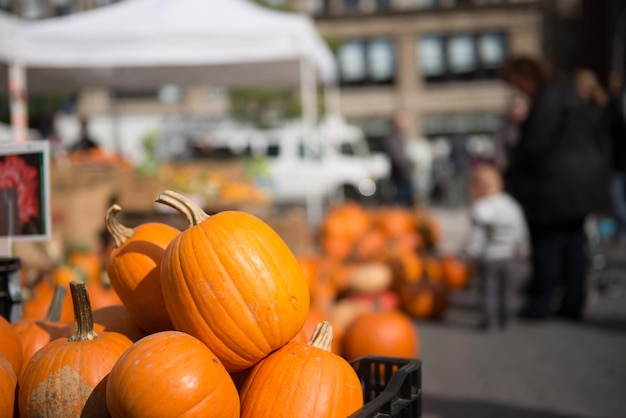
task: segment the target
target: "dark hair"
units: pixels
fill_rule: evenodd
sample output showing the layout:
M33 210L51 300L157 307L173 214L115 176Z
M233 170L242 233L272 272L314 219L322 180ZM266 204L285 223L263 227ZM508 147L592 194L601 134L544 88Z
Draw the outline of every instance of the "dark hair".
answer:
M500 70L500 78L506 82L510 82L514 79L521 79L530 81L538 86L542 86L555 79L555 73L551 65L543 58L527 56L513 56L505 60Z

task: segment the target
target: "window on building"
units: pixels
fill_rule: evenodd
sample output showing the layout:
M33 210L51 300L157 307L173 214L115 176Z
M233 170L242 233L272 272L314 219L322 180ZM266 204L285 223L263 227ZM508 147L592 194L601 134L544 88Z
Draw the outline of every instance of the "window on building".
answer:
M439 34L429 34L421 37L416 44L418 64L421 70L422 75L427 82L463 80L491 79L496 77L507 50L507 40L506 33L495 31L481 33Z
M20 8L21 16L26 19L40 19L46 17L46 6L43 0L22 0L20 4Z
M477 65L474 36L463 34L461 35L455 35L448 38L446 56L449 66L449 70L454 74L460 78L464 78L476 71Z
M394 78L395 70L394 48L392 42L388 39L375 39L370 42L367 49L367 60L369 71L369 75L371 80L378 83L385 83Z
M443 77L446 71L446 67L444 55L444 38L436 35L423 37L418 44L418 54L417 54L423 76L427 79L437 79Z
M347 10L351 11L355 11L359 9L360 3L359 5L360 1L358 0L344 0L344 5Z
M390 10L392 7L392 0L376 0L376 6L378 10Z
M373 38L365 40L349 40L342 43L338 50L338 59L341 81L342 85L360 85L393 84L395 77L396 64L395 63L395 51L394 44L390 38Z
M341 80L346 83L355 83L364 82L366 78L366 67L364 49L364 43L360 41L349 41L340 46L338 54Z

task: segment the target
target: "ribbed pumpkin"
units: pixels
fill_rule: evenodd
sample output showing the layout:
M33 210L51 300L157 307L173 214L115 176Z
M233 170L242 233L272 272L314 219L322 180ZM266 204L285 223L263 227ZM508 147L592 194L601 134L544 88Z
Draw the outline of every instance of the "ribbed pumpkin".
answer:
M332 340L332 328L329 322L319 324L308 344L290 342L261 361L251 370L245 381L241 390L241 418L263 418L267 417L286 418L311 417L322 418L345 418L363 406L363 396L360 381L355 371L346 360L330 351Z
M155 222L145 223L134 228L128 228L117 221L115 217L121 210L120 206L114 204L108 210L105 217L105 224L115 243L115 247L109 252L107 267L107 272L112 286L135 322L147 333L169 330L174 328L166 307L161 288L160 265L165 249L173 239L181 232L177 229L168 225Z
M296 257L278 234L265 223L253 215L238 211L223 211L211 217L187 197L171 191L164 191L155 201L171 206L186 216L191 226L178 235L168 246L162 259L161 274L163 293L166 305L176 329L191 334L205 343L223 363L229 372L246 369L289 341L300 331L308 315L310 298L307 281Z
M58 339L41 348L29 362L20 381L19 398L19 409L21 418L38 417L109 417L106 407L105 392L106 378L115 363L126 349L132 345L131 341L121 334L104 332L98 335L94 331L92 314L85 284L74 280L70 285L76 320L75 333L68 339Z
M8 359L0 352L0 418L13 418L17 383L17 378L12 366Z
M419 342L417 330L410 317L401 311L392 310L390 311L368 312L360 315L347 327L342 339L342 354L346 359L351 360L366 356L387 356L407 358L413 358L419 356Z
M201 417L238 418L240 408L239 397L233 381L221 363L210 349L196 338L178 331L165 331L150 335L138 341L122 355L110 373L107 384L107 406L113 417L138 418Z
M21 342L20 338L12 327L10 322L2 316L0 316L0 353L4 354L12 366L16 375L19 375L23 361L23 356Z
M11 325L19 337L22 345L23 361L18 377L22 375L28 363L35 353L50 342L58 338L67 337L71 334L71 330L70 325L60 322L60 317L61 311L66 294L66 289L61 285L57 285L48 311L44 319L40 320L29 319L25 319L12 323Z

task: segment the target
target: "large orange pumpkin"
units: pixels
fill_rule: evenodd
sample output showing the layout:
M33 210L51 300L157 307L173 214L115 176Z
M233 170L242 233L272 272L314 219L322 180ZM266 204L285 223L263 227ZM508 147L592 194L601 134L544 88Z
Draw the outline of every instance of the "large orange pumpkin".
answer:
M261 361L250 371L241 390L241 418L276 417L292 418L305 417L328 418L345 418L363 406L363 396L360 381L355 371L346 360L330 351L332 342L332 327L328 321L319 325L308 344L290 342Z
M176 331L165 331L150 335L138 341L124 353L113 368L108 379L106 391L108 409L114 417L138 418L149 417L157 418L180 417L203 417L238 418L240 408L239 398L234 382L216 356L199 340L187 334Z
M0 418L14 418L15 397L16 395L17 379L16 374L9 360L0 352Z
M167 204L185 215L191 226L175 238L166 249L161 263L161 279L165 302L176 329L190 334L200 339L216 354L229 372L246 369L289 341L300 331L308 315L310 298L307 281L296 257L276 232L255 216L239 211L226 211L210 216L188 198L172 191L165 191L158 196L157 202Z
M16 375L19 375L23 361L23 355L21 341L18 335L12 327L10 322L0 315L0 353L4 354L4 355L11 364Z
M50 342L58 338L67 337L71 334L71 329L68 324L60 322L60 315L66 293L66 289L61 285L57 285L48 311L44 319L40 320L28 319L23 319L11 324L20 339L22 348L23 358L22 366L20 371L18 377L22 375L29 361L37 351Z
M342 355L350 361L364 356L387 356L407 358L413 358L419 356L419 340L416 327L410 317L401 311L393 310L389 311L374 311L363 313L351 322L345 331L342 340Z
M105 219L105 224L115 243L109 254L107 266L107 272L112 286L135 322L147 333L169 330L174 328L166 307L161 288L160 265L165 249L173 239L181 232L177 229L165 224L153 222L140 225L132 229L125 226L118 222L115 217L122 209L117 205L112 205L107 212Z
M75 311L76 322L74 334L68 339L61 338L51 342L37 351L28 364L20 381L19 398L19 411L22 418L47 416L54 417L110 417L106 409L105 390L106 378L115 363L126 349L132 345L131 341L121 334L104 332L98 335L94 331L92 314L85 284L74 280L70 285Z

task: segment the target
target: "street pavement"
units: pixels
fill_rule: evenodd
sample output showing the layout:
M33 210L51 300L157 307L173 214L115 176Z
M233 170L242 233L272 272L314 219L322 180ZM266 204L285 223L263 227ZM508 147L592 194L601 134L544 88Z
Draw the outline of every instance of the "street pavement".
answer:
M418 321L417 326L421 341L420 356L422 362L423 418L618 418L626 416L626 270L614 272L622 287L614 287L612 293L592 297L588 306L584 322L572 322L555 318L539 322L515 322L506 330L487 333L478 329L478 295L475 286L453 294L450 308L444 319L437 321ZM462 209L433 209L442 224L444 235L443 251L457 251L467 229L467 213ZM517 280L521 304L522 289L528 266L520 263ZM616 290L625 289L624 295Z

